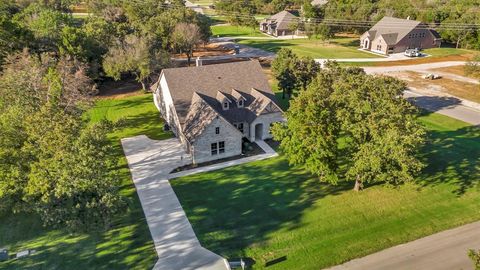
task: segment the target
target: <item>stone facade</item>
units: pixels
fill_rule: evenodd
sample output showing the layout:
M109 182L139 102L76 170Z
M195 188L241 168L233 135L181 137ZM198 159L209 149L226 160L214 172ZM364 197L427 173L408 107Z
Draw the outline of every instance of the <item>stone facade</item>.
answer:
M255 119L250 125L250 129L249 133L250 133L249 139L250 141L261 140L272 138L272 136L270 132L270 128L273 123L278 122L282 122L285 120L283 116L282 112L276 112L272 113L262 114ZM260 128L260 134L258 134L259 132L258 128L259 130ZM258 136L259 135L262 137L258 138Z
M225 120L219 117L217 117L208 125L192 144L191 151L194 163L198 163L207 162L213 160L225 158L233 156L240 155L242 151L242 134L229 123ZM224 142L224 152L220 153L219 145L217 145L217 154L212 154L211 144ZM218 127L218 135L216 132Z

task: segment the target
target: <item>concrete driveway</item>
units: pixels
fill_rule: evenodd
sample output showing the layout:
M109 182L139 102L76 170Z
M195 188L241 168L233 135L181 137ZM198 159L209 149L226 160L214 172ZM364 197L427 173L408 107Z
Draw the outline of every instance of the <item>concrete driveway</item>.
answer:
M439 270L473 270L473 262L468 258L467 253L469 249L480 249L480 221L453 229L445 231L404 244L400 245L357 259L348 262L328 269L329 270L362 270L366 269L371 270Z
M122 139L122 144L137 192L141 202L158 256L158 260L153 269L184 270L192 270L196 269L207 270L225 270L229 269L227 261L220 256L202 247L195 234L189 221L168 180L168 175L172 169L191 163L191 157L185 153L178 140L172 139L157 141L152 140L142 135L130 138Z

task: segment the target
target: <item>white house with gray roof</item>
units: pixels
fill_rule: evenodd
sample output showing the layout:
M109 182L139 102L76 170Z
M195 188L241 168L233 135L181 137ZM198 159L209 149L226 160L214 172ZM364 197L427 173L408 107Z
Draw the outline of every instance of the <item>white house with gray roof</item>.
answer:
M194 164L240 155L242 151L242 140L246 138L250 141L260 140L271 138L270 127L275 122L283 121L283 113L276 101L267 79L258 61L246 61L232 63L192 67L164 69L161 74L154 93L155 102L163 117L173 132L180 140L187 151L192 154Z

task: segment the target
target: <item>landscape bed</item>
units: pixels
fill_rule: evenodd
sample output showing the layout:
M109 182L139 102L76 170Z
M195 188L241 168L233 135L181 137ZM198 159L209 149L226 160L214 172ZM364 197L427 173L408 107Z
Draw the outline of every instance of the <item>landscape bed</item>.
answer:
M418 119L428 128L428 144L424 147L422 157L428 165L414 183L397 186L379 185L371 186L360 192L352 192L353 182L341 182L336 186L322 183L301 169L289 166L284 157L280 157L206 173L175 179L171 183L193 227L203 246L227 258L249 258L255 262L254 269L263 269L269 261L280 261L267 269L319 269L337 264L428 235L480 219L480 195L479 182L480 130L467 124L439 114L426 114Z
M0 262L0 269L143 269L151 269L157 260L157 256L145 218L120 144L121 138L145 134L154 139L163 139L170 138L171 134L163 132L159 114L153 103L151 94L144 94L116 99L100 99L96 104L86 115L86 120L93 123L105 119L115 121L125 119L122 127L109 135L114 149L113 153L119 160L116 170L122 179L121 194L125 196L128 206L127 212L117 217L112 228L104 232L79 233L73 234L63 230L54 230L42 227L39 217L27 214L2 216L0 226L0 241L1 247L7 247L11 254L26 249L33 249L37 252L29 257Z

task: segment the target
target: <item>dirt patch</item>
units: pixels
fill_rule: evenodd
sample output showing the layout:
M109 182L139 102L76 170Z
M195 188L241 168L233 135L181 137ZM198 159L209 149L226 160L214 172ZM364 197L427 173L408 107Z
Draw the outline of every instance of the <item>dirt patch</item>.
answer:
M424 74L416 72L410 71L403 72L393 72L388 74L390 75L403 80L407 82L408 86L415 89L433 94L443 94L441 93L452 95L457 97L475 102L480 103L480 86L470 83L463 82L447 78L442 78L434 80L427 80L422 78Z
M230 49L224 47L214 43L212 44L208 44L204 46L202 45L198 46L193 53L193 58L200 57L215 56L232 55L234 51ZM176 58L186 58L188 57L184 54L174 54L173 57Z
M441 68L429 69L434 72L436 72L434 71L441 72L450 73L456 75L474 79L479 79L475 77L465 73L465 66L461 65L460 66L456 66L446 67Z
M117 99L140 94L144 93L143 92L140 82L139 84L133 77L129 77L118 81L111 80L113 79L108 79L102 82L99 87L99 93L96 98L102 98Z

